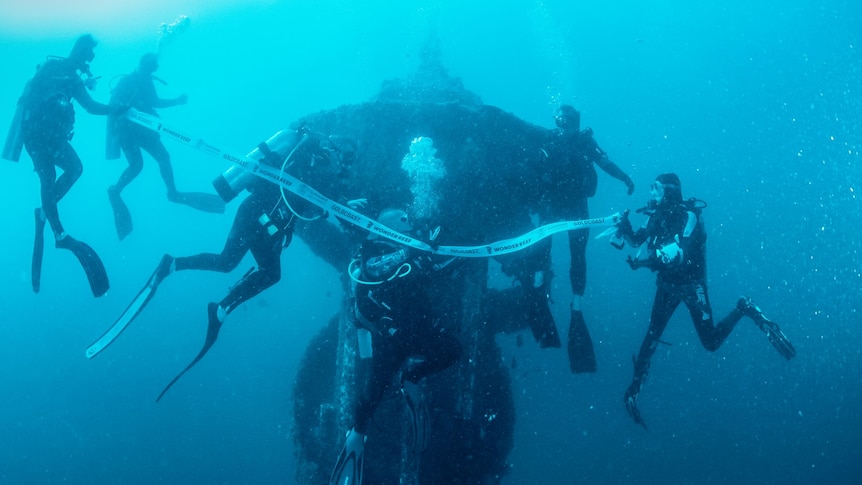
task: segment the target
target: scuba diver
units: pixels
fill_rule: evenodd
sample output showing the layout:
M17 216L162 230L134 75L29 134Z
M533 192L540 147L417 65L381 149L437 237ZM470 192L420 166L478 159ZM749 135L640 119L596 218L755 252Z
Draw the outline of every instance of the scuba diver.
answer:
M69 250L76 256L85 271L93 294L97 297L104 295L109 289L109 281L102 261L91 247L69 235L60 220L58 212L58 202L66 195L83 172L82 162L70 142L73 136L75 113L72 101L76 101L89 113L99 115L119 114L125 107L112 107L93 100L88 91L94 88L97 78L90 71L89 63L95 58L94 48L98 44L92 35L84 34L77 39L67 58L50 57L38 67L36 74L28 83L19 101L20 125L13 129L20 129L20 140L33 161L35 170L40 178L42 207L35 209L36 228L32 266L32 285L35 293L40 291L44 225L47 220L53 232L56 247ZM57 166L63 171L57 178Z
M535 185L540 191L533 204L541 225L564 220L581 220L589 218L588 199L594 196L597 188L596 165L612 177L624 183L628 196L634 192L635 187L631 178L616 165L598 145L590 128L580 130L580 113L571 105L560 105L555 116L556 129L549 132L549 138L541 150L541 163L535 166ZM582 313L582 301L586 285L586 248L589 237L589 228L568 231L571 261L569 270L572 296L567 348L572 373L595 373L597 368L593 344ZM551 238L526 254L525 261L513 265L526 264L528 271L520 275L519 280L528 301L531 328L541 347L561 347L560 340L548 304L548 296L551 278Z
M176 271L199 270L227 273L235 269L247 253L251 253L257 265L253 267L232 287L221 301L209 303L207 307L207 332L203 346L191 363L170 382L158 396L157 401L189 370L202 359L215 342L226 317L240 305L276 284L281 278L281 253L291 242L297 218L309 221L322 217L322 211L308 202L290 193L286 193L277 185L254 175L248 170L233 166L212 183L227 203L246 189L250 192L238 209L221 253L203 253L186 257L174 257L166 253L144 287L132 301L110 329L87 349L86 356L92 358L107 347L140 313L150 301L165 278ZM301 128L281 131L261 144L246 157L286 172L289 167L294 176L301 178L310 171L323 178L322 172L330 173L340 170L353 154L345 151L346 143L336 146L331 137L327 138ZM363 198L351 202L362 203ZM305 215L313 213L318 214L312 217Z
M170 201L187 205L202 211L214 213L224 213L225 203L215 194L177 191L169 153L162 142L158 132L139 125L121 116L114 115L108 117L106 159L118 159L121 149L128 162L128 167L124 170L116 184L108 188L109 199L112 206L117 233L120 240L124 239L134 228L129 210L121 197L121 191L141 173L143 166L143 151L147 151L158 164L161 176L167 188L167 196ZM159 98L155 88L155 81L167 84L153 74L159 67L158 55L154 53L146 53L141 58L135 71L121 78L113 89L110 102L111 106L126 106L151 115L158 116L156 109L182 105L188 101L186 93L171 99Z
M448 266L455 258L436 265L427 254L372 234L362 243L358 257L348 270L354 282L354 313L360 345L360 356L366 358L370 355L370 373L356 404L351 428L330 479L330 484L361 485L364 465L364 447L372 417L388 389L397 388L404 398L412 417L412 440L414 450L421 451L427 444L430 430L429 417L422 401L418 383L424 378L447 369L459 359L462 351L459 341L435 318L431 300L425 291L433 275ZM414 231L405 210L387 209L380 213L377 222L405 236ZM363 335L370 337L370 350L363 340Z
M616 237L634 247L639 247L646 243L646 251L641 250L636 258L628 257L627 262L633 270L645 267L657 273L657 289L651 313L649 327L634 363L634 377L623 398L628 412L636 423L646 427L637 406L637 398L662 334L673 313L680 303L685 303L701 342L708 351L716 351L722 344L743 316L749 317L768 337L770 342L783 358L790 360L796 355L795 349L776 323L768 319L757 305L746 297L740 298L731 313L715 326L706 283L706 233L701 215L704 203L695 199L683 200L680 180L674 172L658 175L651 187L651 198L646 208L638 210L650 216L645 226L634 231L626 215L616 228Z

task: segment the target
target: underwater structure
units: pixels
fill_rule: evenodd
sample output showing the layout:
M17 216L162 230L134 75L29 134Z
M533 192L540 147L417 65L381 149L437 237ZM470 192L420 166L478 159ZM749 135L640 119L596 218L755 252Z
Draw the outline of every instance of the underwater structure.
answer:
M433 46L424 52L421 65L412 77L384 82L379 94L367 102L312 114L296 121L297 126L350 141L354 154L349 165L336 169L315 171L302 180L333 200L366 197L369 205L359 211L371 218L387 207L404 208L411 212L416 227L441 229L436 242L444 246L481 244L522 234L532 229L527 201L535 199L530 169L540 158L540 149L547 130L528 123L496 107L486 105L444 69ZM431 289L438 318L454 327L464 351L459 363L420 382L432 423L430 443L420 454L409 448L410 422L402 398L393 391L381 404L370 427L365 450L365 484L498 484L507 471L507 457L512 448L515 417L509 368L503 364L494 335L526 327L530 312L489 310L488 258L464 258ZM295 380L293 437L297 446L298 484L326 484L349 427L364 368L358 352L347 271L354 251L368 233L330 217L301 223L296 233L323 259L341 272L344 291L340 310L307 347ZM506 256L503 267L515 267L525 251Z

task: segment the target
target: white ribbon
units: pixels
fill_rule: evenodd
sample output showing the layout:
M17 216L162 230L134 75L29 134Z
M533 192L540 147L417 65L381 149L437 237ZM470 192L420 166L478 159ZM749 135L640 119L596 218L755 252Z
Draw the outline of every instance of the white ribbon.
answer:
M241 155L233 154L217 146L166 125L157 117L130 108L126 116L129 120L146 127L215 158L233 163L268 181L276 184L343 220L374 234L413 248L442 255L462 257L489 257L507 254L522 250L556 233L596 226L613 226L621 220L621 216L617 213L610 216L573 221L562 221L541 226L523 235L484 245L472 246L440 246L433 248L425 242L400 233L350 208L329 199L311 187L285 172Z

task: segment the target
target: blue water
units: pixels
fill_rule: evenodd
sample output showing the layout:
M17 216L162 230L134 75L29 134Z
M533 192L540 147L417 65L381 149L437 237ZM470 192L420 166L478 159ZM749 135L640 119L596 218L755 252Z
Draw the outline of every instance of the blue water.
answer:
M743 294L752 296L792 339L800 355L790 363L782 361L755 327L744 322L716 354L704 351L683 311L674 316L657 356L639 402L651 431L633 425L620 401L631 374L631 359L645 331L654 288L651 274L630 272L617 251L593 240L584 310L597 348L599 374L572 376L563 351L538 350L527 333L520 348L512 335L498 337L506 359L518 363L512 375L518 413L508 484L581 483L858 483L862 474L862 337L859 332L862 259L859 240L862 130L862 6L853 1L725 2L573 2L569 0L502 2L247 1L243 7L211 7L201 0L118 2L116 7L90 2L4 2L0 6L0 123L9 121L20 89L46 55L65 55L78 34L91 31L100 41L91 69L103 78L92 96L106 102L112 77L133 70L141 54L156 47L158 26L188 14L192 25L166 45L158 75L170 84L158 87L165 98L188 92L189 105L162 110L164 118L220 145L245 151L301 115L370 99L384 80L411 74L430 31L439 36L443 63L485 102L547 127L559 102L575 104L602 147L635 181L638 191L629 199L620 183L601 174L591 210L594 216L640 206L656 173L677 171L686 195L708 200L710 298L719 317ZM338 275L297 241L283 256L284 276L280 284L233 313L216 348L158 404L153 401L164 384L195 354L205 329L205 303L218 299L252 262L243 263L234 275L187 272L167 280L144 314L112 347L90 362L83 349L109 326L165 253L186 254L220 249L237 203L223 215L204 214L167 202L154 162L146 161L144 173L123 193L135 218L135 233L118 243L105 191L123 169L125 161L104 161L104 119L79 111L74 144L85 163L84 175L59 207L68 231L97 248L110 272L113 287L107 297L93 299L76 262L66 253L47 249L41 294L32 294L29 283L33 209L38 203L38 181L25 154L18 164L3 161L0 224L4 228L0 376L0 483L97 484L205 483L236 484L294 483L295 465L291 435L292 382L304 346L340 305ZM180 190L205 190L224 166L181 146L169 145ZM569 299L565 255L558 243L554 312L565 330Z

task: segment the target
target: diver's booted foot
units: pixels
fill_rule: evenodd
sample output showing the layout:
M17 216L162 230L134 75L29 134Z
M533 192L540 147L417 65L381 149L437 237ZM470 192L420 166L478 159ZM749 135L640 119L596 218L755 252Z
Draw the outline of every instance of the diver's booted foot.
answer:
M78 241L66 233L65 232L55 237L55 248L62 249L69 249L73 247Z
M224 311L218 303L210 302L207 307L208 321L209 328L214 329L216 334L216 336L224 321Z
M164 279L175 271L175 258L168 254L163 255L157 268L153 275L153 278L150 285L154 288L158 287Z
M796 356L796 350L792 344L776 323L770 320L765 316L760 308L748 297L741 297L737 304L737 309L746 316L752 319L757 326L766 334L770 342L773 346L785 359L789 360Z
M743 313L743 315L748 317L755 321L756 323L765 318L761 309L749 298L743 296L738 300L737 305L737 309Z

